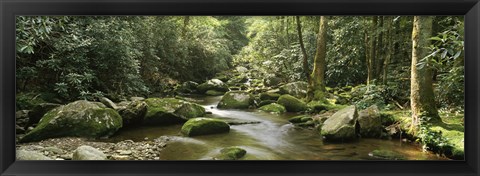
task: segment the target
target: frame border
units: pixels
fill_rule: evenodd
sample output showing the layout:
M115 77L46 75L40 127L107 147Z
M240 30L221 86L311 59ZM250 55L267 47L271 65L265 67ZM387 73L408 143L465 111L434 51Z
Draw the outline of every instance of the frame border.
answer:
M478 71L480 54L480 5L479 0L324 0L228 0L120 0L0 0L0 41L0 86L0 175L144 175L295 175L421 175L451 175L478 176L480 166L479 161L480 155L479 124L479 90L480 76ZM465 15L465 94L465 139L465 161L460 161L67 161L15 161L15 64L15 16L20 15L280 15L286 15Z

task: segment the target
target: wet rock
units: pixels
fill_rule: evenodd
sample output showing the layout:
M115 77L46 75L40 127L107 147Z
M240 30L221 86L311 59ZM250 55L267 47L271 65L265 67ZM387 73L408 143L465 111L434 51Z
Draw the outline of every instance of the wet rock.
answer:
M76 149L73 154L72 160L106 160L107 158L105 154L101 151L93 147L83 145L85 146L81 146Z
M261 107L258 109L265 112L275 113L273 114L278 114L285 113L286 111L285 107L281 105L276 103L271 103L273 104L269 104Z
M230 128L228 124L225 122L217 119L203 118L196 118L188 120L183 126L182 125L181 132L185 135L190 136L205 135L209 134L222 133L229 132Z
M357 136L357 129L358 131L357 121L358 115L356 107L352 105L340 110L334 114L324 122L321 128L321 133L325 138L326 140L330 140L334 141L343 140L341 141L355 139Z
M36 127L25 135L20 141L21 142L39 141L43 139L67 136L90 137L98 137L109 136L115 133L118 129L122 127L122 117L114 110L106 107L100 103L86 101L84 100L80 100L55 108L44 115Z
M368 108L359 112L358 121L358 122L360 126L360 133L362 137L371 137L378 138L381 136L382 130L382 123L378 107L375 105L373 105Z
M19 110L21 111L17 111L15 115L16 119L16 125L20 126L18 127L26 128L28 126L29 120L29 112L31 111L27 110Z
M281 96L280 96L277 102L279 104L284 106L288 112L299 112L307 110L307 104L300 100L290 95L283 95Z
M303 123L309 121L313 120L311 119L313 118L309 115L298 115L300 116L295 116L289 119L289 122L294 123Z
M222 81L218 79L211 79L206 82L199 85L198 85L197 89L198 93L204 93L208 91L209 90L215 90L221 92L227 92L228 90L228 86Z
M246 150L239 147L234 146L232 147L223 148L220 152L220 155L219 155L213 158L215 159L222 160L237 160L245 156L247 152L246 151Z
M109 99L105 97L102 97L99 99L101 103L102 103L109 108L116 109L118 109L117 105L112 101Z
M208 90L205 94L205 95L214 96L218 96L226 94L225 93L225 92L213 90Z
M230 91L225 94L222 98L217 107L220 109L248 109L254 102L254 97L249 93L242 91Z
M117 109L118 112L122 118L123 124L123 126L128 127L128 126L137 125L142 123L144 118L147 111L147 103L140 101L134 101L130 102L124 107Z
M182 84L177 86L175 89L176 92L185 93L195 93L198 86L198 83L191 81L187 81L183 83Z
M302 98L306 97L308 83L301 81L298 82L294 82L290 83L284 85L279 88L281 94L288 94L293 96L297 98Z
M46 156L39 152L33 151L21 150L17 150L16 153L16 159L19 160L51 160L53 159Z
M144 101L147 103L147 112L144 119L144 124L151 125L165 125L183 123L189 119L197 117L201 117L205 115L205 109L201 106L197 104L173 98L149 98Z
M390 160L406 160L406 157L396 152L388 150L375 150L371 152L370 151L369 156L376 158Z
M276 101L272 100L263 100L265 101L260 101L260 103L258 103L258 107L261 107L269 104L276 103Z
M263 81L263 84L266 86L275 86L279 85L282 81L282 79L278 77L274 76L270 76L266 77Z
M266 93L261 93L260 96L260 100L272 100L277 101L278 99L281 95L276 93L264 92Z

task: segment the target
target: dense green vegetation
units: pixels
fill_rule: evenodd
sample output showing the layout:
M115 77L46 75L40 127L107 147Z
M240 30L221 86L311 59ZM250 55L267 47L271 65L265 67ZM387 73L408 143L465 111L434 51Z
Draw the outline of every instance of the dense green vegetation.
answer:
M209 129L203 129L193 134L198 125L195 118L205 116L205 110L187 97L191 94L199 94L211 96L225 95L218 105L219 109L256 109L277 114L295 112L303 115L291 119L291 123L298 123L306 127L321 127L326 120L339 128L329 130L329 135L341 140L345 139L343 133L349 134L348 138L356 138L359 133L357 118L374 116L370 114L362 116L362 111L370 107L378 108L382 129L373 135L378 138L405 137L422 144L424 148L455 159L463 158L464 66L464 24L462 16L417 17L409 16L299 16L248 16L129 16L105 17L18 16L16 26L16 62L17 110L32 110L45 102L58 104L43 112L49 118L39 122L40 118L21 128L26 131L28 126L40 124L43 128L59 109L54 107L80 100L100 101L118 112L110 116L122 116L124 123L133 121L137 124L162 125L165 120L170 124L189 123L182 132L191 135L210 133ZM327 118L337 111L345 113L350 124L340 135L336 131L345 126ZM244 151L240 155L227 153L228 157L235 158L245 155ZM389 154L388 151L375 151L375 155ZM229 127L225 123L213 121L222 125L222 129ZM146 104L132 103L144 99ZM57 129L66 129L61 123ZM200 119L210 123L211 119Z

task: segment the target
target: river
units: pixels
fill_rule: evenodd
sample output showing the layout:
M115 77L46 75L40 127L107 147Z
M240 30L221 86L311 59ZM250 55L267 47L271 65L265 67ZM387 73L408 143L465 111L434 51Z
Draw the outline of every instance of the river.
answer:
M316 129L308 129L297 127L288 122L288 118L299 114L288 113L279 115L251 110L225 110L217 109L216 106L222 96L208 97L203 96L201 97L191 97L198 100L201 105L208 111L213 113L206 115L209 117L223 119L227 121L244 122L255 122L247 124L231 125L231 129L229 133L190 137L185 137L180 134L181 125L164 126L156 127L142 127L122 130L108 140L114 141L118 141L130 139L135 141L150 140L163 136L167 136L170 140L168 144L162 151L160 155L160 159L165 160L197 160L210 159L219 153L222 148L233 146L239 146L247 151L246 156L241 160L379 160L368 155L370 152L377 149L393 151L402 155L409 160L444 160L446 159L428 152L422 152L421 147L413 144L402 142L398 139L389 140L371 139L359 139L358 141L346 143L330 143L324 142Z

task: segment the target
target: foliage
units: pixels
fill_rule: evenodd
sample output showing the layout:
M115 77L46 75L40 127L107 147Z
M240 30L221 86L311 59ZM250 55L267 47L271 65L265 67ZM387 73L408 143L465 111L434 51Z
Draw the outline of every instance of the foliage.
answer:
M451 152L454 147L453 146L450 142L448 138L443 137L442 132L440 131L435 131L431 129L430 119L432 118L426 116L422 116L421 118L420 116L420 123L419 134L418 136L420 141L423 145L423 149L426 151L427 150L435 151L439 153L447 153Z

